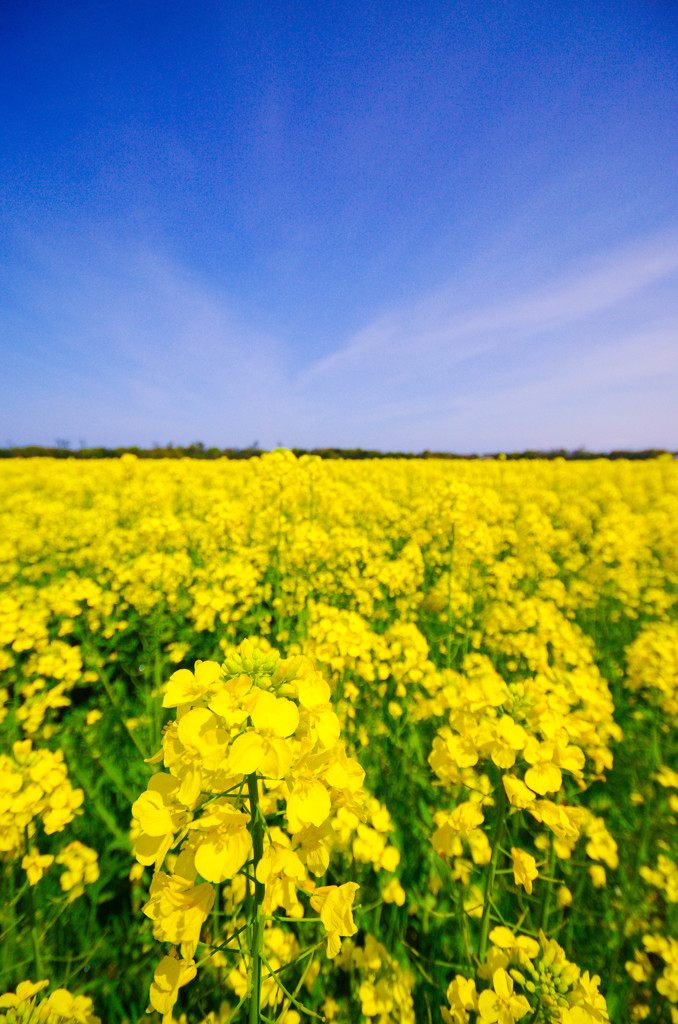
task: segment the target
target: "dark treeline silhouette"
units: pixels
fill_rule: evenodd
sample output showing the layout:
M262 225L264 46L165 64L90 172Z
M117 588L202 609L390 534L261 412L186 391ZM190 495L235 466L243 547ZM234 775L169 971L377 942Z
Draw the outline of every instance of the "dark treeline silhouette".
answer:
M552 460L558 458L569 461L607 459L648 460L668 453L677 458L678 452L669 452L665 449L615 450L608 452L592 452L582 448L574 450L559 449L547 450L528 450L513 453L465 454L425 450L419 453L372 450L371 449L317 448L310 449L294 447L290 450L297 456L306 454L317 455L324 459L462 459L466 460L503 458L508 460L527 459ZM207 447L200 441L187 446L170 445L141 448L136 446L111 448L99 447L83 447L71 450L67 442L60 441L57 447L29 446L0 448L0 458L25 458L46 457L62 459L115 459L129 452L141 459L189 458L204 459L247 459L260 456L263 452L256 442L247 448L229 448Z

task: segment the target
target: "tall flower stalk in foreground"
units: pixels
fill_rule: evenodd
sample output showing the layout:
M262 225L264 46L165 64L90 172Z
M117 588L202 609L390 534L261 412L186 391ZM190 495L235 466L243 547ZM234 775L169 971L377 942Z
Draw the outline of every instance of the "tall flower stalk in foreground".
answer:
M144 913L153 921L155 938L174 945L156 969L150 993L150 1004L169 1022L180 989L214 953L235 952L240 976L245 975L239 1006L247 1004L250 1024L257 1024L266 1003L302 1007L267 960L265 939L278 911L298 920L306 913L299 894L310 897L311 907L318 912L327 936L327 955L333 959L341 948L341 938L357 932L351 913L358 884L318 886L316 881L326 873L333 848L346 839L332 825L339 808L361 813L366 801L361 765L347 755L326 681L307 658L282 659L278 653L246 639L223 664L197 661L194 672L179 669L169 680L163 702L166 708L176 708L176 719L165 728L161 750L150 760L165 767L151 778L147 789L133 805L134 852L139 863L155 868ZM207 918L220 919L216 887L228 882L229 905L236 908L220 934L200 942Z

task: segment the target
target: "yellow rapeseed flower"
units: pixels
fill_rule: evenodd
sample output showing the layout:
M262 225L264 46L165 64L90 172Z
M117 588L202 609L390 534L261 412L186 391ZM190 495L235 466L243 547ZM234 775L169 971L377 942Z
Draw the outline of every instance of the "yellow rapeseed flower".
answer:
M359 886L357 883L349 882L338 886L334 885L316 888L311 897L311 906L319 913L323 925L327 933L327 954L330 959L337 955L341 947L341 937L354 935L358 930L353 920L352 913L353 902Z

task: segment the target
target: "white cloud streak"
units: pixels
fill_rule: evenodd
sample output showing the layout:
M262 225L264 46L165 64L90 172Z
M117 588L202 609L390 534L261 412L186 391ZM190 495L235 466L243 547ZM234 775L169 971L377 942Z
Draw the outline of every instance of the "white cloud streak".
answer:
M606 446L606 424L594 421L598 393L606 391L606 413L610 437L614 432L609 418L622 422L629 389L651 381L658 405L636 423L638 444L678 444L674 420L656 417L665 391L675 385L678 363L678 235L672 234L611 255L500 304L477 301L481 283L474 288L476 303L452 289L386 314L356 333L342 349L316 362L296 382L296 388L316 411L313 428L327 434L340 402L343 409L343 442L409 447L420 445L470 449L511 447L512 417L527 425L519 432L531 446L580 444L581 402L589 403L593 412L588 427L592 443ZM558 440L546 429L548 416L557 413L563 436ZM567 407L573 408L571 429L567 421Z
M282 357L279 344L268 335L246 324L222 289L163 256L150 252L104 254L103 247L89 250L89 263L82 256L58 261L53 253L43 254L45 278L37 285L34 277L14 284L31 311L32 327L16 325L13 361L27 379L21 408L14 402L16 387L8 393L2 433L13 438L37 431L50 442L53 435L87 438L90 443L185 443L203 438L219 444L246 445L258 437L260 403L264 408L281 389Z
M222 287L156 252L122 253L100 243L59 260L49 250L35 256L33 272L9 282L25 309L11 321L7 348L14 370L0 418L0 441L51 443L56 436L107 444L187 443L197 440L219 445L340 445L412 450L486 451L527 447L678 446L673 405L678 389L678 234L670 234L621 250L527 291L516 289L501 301L488 299L480 276L385 313L356 332L335 352L294 373L295 353L279 338L253 327L237 310L237 302Z
M438 363L456 363L511 342L519 331L522 338L528 338L537 332L551 331L572 325L578 321L622 304L653 283L678 272L678 235L612 257L604 265L590 267L543 287L531 295L497 306L482 306L460 315L455 312L453 304L461 298L452 290L428 297L414 306L386 314L357 333L343 349L317 362L302 379L303 384L356 367L364 368L375 360L383 368L393 364L393 356L406 357L411 365L423 355L432 354Z

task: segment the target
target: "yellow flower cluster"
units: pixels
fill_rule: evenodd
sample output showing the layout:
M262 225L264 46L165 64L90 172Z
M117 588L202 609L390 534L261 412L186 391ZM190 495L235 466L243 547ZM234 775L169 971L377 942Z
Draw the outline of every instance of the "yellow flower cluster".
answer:
M73 749L99 824L119 830L105 797L109 781L123 792L138 791L115 752L134 743L141 758L159 747L163 717L153 700L171 663L165 706L174 710L147 792L134 803L134 841L139 863L154 870L146 911L157 937L177 947L156 970L152 999L165 1016L198 967L200 937L217 944L221 908L236 921L251 902L255 860L249 779L257 776L256 799L266 823L255 880L266 887L262 913L299 918L312 906L324 922L331 952L353 931L354 884L320 886L333 851L355 872L368 907L379 895L392 906L377 910L403 940L409 911L421 931L426 956L436 947L435 928L453 910L457 924L437 944L457 963L493 923L517 920L534 934L543 919L592 949L590 922L605 917L626 961L647 934L668 943L675 931L676 855L670 831L678 806L672 727L677 721L678 473L672 460L591 463L427 460L325 461L276 451L248 462L4 460L0 483L0 715L8 753L15 737L54 739ZM42 809L27 768L11 753L0 755L0 853L20 861L32 886L55 861L39 848L42 810L47 824L70 820L83 796L67 784L46 787ZM512 975L513 961L481 986L483 1019L511 1014L534 995ZM92 881L98 863L72 854L61 865L69 894ZM630 747L656 721L646 770L671 792L656 800ZM233 644L251 631L291 655L284 663L265 645L234 655ZM657 978L659 957L641 949L632 971ZM368 799L353 755L358 750L382 804ZM399 862L407 816L412 807L412 857ZM637 829L643 836L638 859L621 843ZM423 848L428 832L447 863ZM614 754L622 724L629 749ZM439 981L438 963L420 965ZM427 755L439 785L429 787ZM591 861L588 878L575 844ZM621 859L618 880L603 887ZM561 1011L584 1019L574 1003ZM624 819L627 779L632 807Z
M678 1019L678 940L673 936L669 937L653 935L644 935L643 944L648 955L654 955L660 958L664 963L662 974L656 981L656 991L665 998L670 1005L671 1020L675 1023Z
M415 1017L412 990L415 978L411 970L402 966L372 934L368 933L360 946L349 938L344 940L336 963L343 971L357 974L358 984L357 992L362 1015L369 1020L377 1020L378 1024L415 1024ZM333 1020L341 1009L338 1004L328 1001L324 1008L326 1019Z
M626 923L626 934L642 943L625 963L625 970L636 986L632 1011L632 1020L649 1020L658 995L672 1022L678 1024L678 944L675 940L675 906L678 902L678 863L668 852L673 852L669 842L659 834L653 847L656 855L653 865L650 859L639 866L639 876L647 886L634 914ZM678 802L678 772L664 763L653 775L653 779L661 787L658 794L648 793L646 808L652 806L668 837L675 833Z
M373 631L363 617L356 612L339 609L323 602L310 602L308 608L309 618L306 637L303 644L303 652L312 660L328 668L332 679L336 681L343 680L344 675L348 673L369 683L374 682L378 677L383 680L389 677L388 646L386 639ZM381 673L375 668L375 663L381 663Z
M60 885L63 891L67 893L71 901L79 897L84 891L86 885L91 884L98 880L99 874L98 856L97 852L79 841L73 841L65 846L55 858L57 864L63 865L65 869L60 876Z
M625 685L631 692L640 694L652 705L658 708L668 725L678 726L678 625L672 622L658 622L644 628L627 650L627 674Z
M16 991L0 995L0 1024L101 1024L101 1019L94 1014L92 1000L85 995L74 996L65 988L54 989L46 998L37 999L38 994L48 986L49 980L43 980L35 983L24 981L17 986Z
M655 870L645 865L640 867L640 878L664 893L666 900L670 903L678 903L678 865L670 858L664 854L659 854Z
M198 634L215 631L222 642L237 635L245 619L261 634L276 631L284 643L297 616L309 617L304 653L332 667L333 675L383 680L395 655L383 649L380 622L409 625L420 611L438 616L446 631L439 650L449 652L450 640L477 648L481 635L490 654L538 669L548 660L548 644L562 657L571 646L566 617L605 598L632 612L663 616L678 576L672 545L678 500L672 466L659 460L630 469L621 463L569 465L557 463L507 464L385 461L369 464L330 462L275 451L249 463L177 461L154 463L130 459L92 463L44 460L5 463L0 484L0 534L3 538L0 585L0 668L12 668L12 681L26 686L20 711L29 736L63 709L73 684L96 680L99 667L92 639L107 641L128 628L128 617L179 612ZM167 644L176 658L178 639Z
M314 600L352 610L375 622L388 602L401 618L411 618L424 601L452 629L462 628L484 583L496 588L497 598L516 585L564 608L593 606L602 595L638 612L664 615L666 595L678 576L674 553L676 509L674 467L659 460L630 468L622 463L565 464L556 462L522 464L383 461L373 463L327 462L277 451L250 462L134 461L18 460L4 464L0 490L1 582L9 586L0 593L0 643L14 658L56 638L50 631L51 616L70 621L78 643L85 632L114 635L130 609L144 616L166 606L183 612L198 632L215 631L234 638L243 619L256 615L258 633L271 629L274 617L298 615ZM257 610L270 601L275 616L260 616Z
M340 808L333 820L333 827L337 835L339 848L343 850L350 849L355 862L365 864L371 864L375 872L395 872L400 860L400 851L388 840L394 828L389 812L376 798L370 798L361 812L345 807Z
M35 831L34 820L39 819L46 834L60 832L74 817L84 798L83 790L72 787L62 752L34 748L31 739L13 743L12 755L0 754L0 855L13 860L24 852L26 834L30 839ZM34 877L36 861L32 860L25 865L27 870L32 867Z
M613 706L606 682L590 669L584 678L575 671L566 673L546 668L528 681L505 682L485 655L476 654L465 657L463 671L441 673L441 686L434 698L428 697L421 703L428 712L447 710L449 724L438 729L428 761L443 784L468 791L470 796L448 812L437 812L433 847L444 856L460 857L462 839L472 847L475 863L486 863L488 844L478 831L484 822L483 804L491 802L487 779L479 769L494 766L501 774L501 782L510 806L525 811L555 834L557 855L567 857L584 829L589 837L587 852L594 859L602 859L616 868L616 846L602 822L581 807L552 799L562 791L567 775L582 789L587 758L591 761L593 778L612 764L610 738L621 736L612 716Z
M478 992L475 979L457 975L448 986L447 995L449 1007L441 1007L442 1019L449 1024L513 1024L531 1014L531 1020L542 1020L554 1024L600 1024L609 1020L605 999L599 991L600 978L580 971L579 967L569 961L560 945L540 932L538 941L532 937L514 934L508 927L498 926L490 934L491 945L485 962L478 967L478 978L489 985Z
M318 913L327 933L327 953L330 958L338 954L342 937L356 932L351 913L356 883L318 887L312 877L325 874L333 848L342 842L342 824L333 824L342 812L360 817L366 798L362 786L365 772L346 752L327 682L308 660L300 656L285 660L272 649L245 640L223 663L197 661L194 673L182 668L171 676L165 692L163 706L177 709L176 718L165 730L161 751L152 760L168 769L153 776L145 793L133 804L133 842L138 861L155 869L145 913L153 921L155 938L180 946L182 961L165 960L151 990L151 1004L167 1015L179 988L195 974L194 958L202 927L215 901L215 885L235 879L253 855L251 786L267 820L276 819L281 823L267 829L262 854L256 866L256 880L265 886L263 910L268 916L281 906L293 917L304 914L296 891L311 893L311 905ZM161 870L166 857L169 871Z

